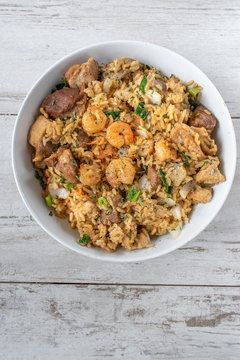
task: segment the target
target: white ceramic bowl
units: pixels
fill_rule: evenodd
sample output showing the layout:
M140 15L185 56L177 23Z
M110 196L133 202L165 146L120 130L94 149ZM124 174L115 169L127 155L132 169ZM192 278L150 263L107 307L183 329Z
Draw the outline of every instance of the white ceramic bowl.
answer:
M65 246L83 255L93 258L108 261L122 262L139 261L156 257L170 252L184 245L198 235L214 218L222 206L230 190L234 176L236 161L236 140L231 118L225 103L218 91L205 74L185 58L165 48L150 43L131 41L115 41L101 43L89 46L79 50L63 58L54 65L37 81L28 94L19 112L14 129L12 145L12 165L18 189L27 208L39 225L51 236ZM30 149L27 143L27 135L30 127L38 113L41 102L62 78L64 73L72 64L85 62L91 55L100 63L107 63L118 57L126 56L137 59L142 63L151 64L168 76L173 73L185 82L193 79L204 88L201 102L218 117L218 125L216 133L220 159L223 165L223 171L226 176L226 181L214 187L214 196L210 203L196 206L191 216L190 223L184 226L179 238L173 239L169 234L162 236L155 242L155 247L137 250L131 252L121 249L114 253L108 254L103 250L96 248L89 249L76 244L77 232L71 229L66 219L60 219L54 216L50 217L49 212L41 196L42 191L38 182L34 177L34 170L31 162Z

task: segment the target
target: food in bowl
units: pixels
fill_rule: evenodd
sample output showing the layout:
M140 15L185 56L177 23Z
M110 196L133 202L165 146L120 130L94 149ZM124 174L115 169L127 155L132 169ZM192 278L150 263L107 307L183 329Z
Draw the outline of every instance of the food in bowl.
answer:
M131 250L153 246L151 236L164 234L169 231L174 237L178 237L184 224L189 221L189 217L194 205L211 201L213 194L212 186L226 180L219 168L219 160L217 156L217 146L212 136L217 121L213 114L200 103L201 87L192 81L185 84L174 75L168 77L158 71L154 67L142 64L138 61L124 57L99 67L98 62L91 57L86 63L72 65L64 75L64 80L42 102L39 115L29 131L28 141L34 150L32 161L37 170L36 175L44 190L43 196L48 207L59 217L68 217L72 228L77 228L80 236L77 241L80 245L89 247L94 246L110 251L114 251L121 247Z

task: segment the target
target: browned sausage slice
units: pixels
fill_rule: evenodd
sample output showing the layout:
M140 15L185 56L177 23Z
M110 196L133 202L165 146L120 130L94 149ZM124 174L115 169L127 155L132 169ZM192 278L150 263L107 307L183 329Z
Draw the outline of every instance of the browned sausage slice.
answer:
M214 115L213 115L202 105L198 105L196 109L194 111L191 118L190 118L189 122L188 122L190 126L199 127L204 127L210 133L212 132L215 127L217 123L217 121Z
M73 109L73 108L77 101L79 101L83 96L83 89L73 88L75 89L68 88L64 88L59 90L58 90L53 93L49 95L44 99L42 103L42 107L47 114L52 118L56 118Z

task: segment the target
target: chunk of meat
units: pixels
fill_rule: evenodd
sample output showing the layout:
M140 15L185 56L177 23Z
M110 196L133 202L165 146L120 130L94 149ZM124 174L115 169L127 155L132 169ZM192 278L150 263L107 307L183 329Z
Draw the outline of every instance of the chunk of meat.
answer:
M196 186L196 189L188 195L188 198L194 201L194 203L206 203L210 201L211 201L212 197L212 188L203 188L199 186Z
M218 161L214 161L210 164L208 164L204 165L201 169L196 175L195 179L197 183L211 184L211 185L220 183L225 181L225 176L219 171L218 166L219 162Z
M120 222L120 218L119 218L117 210L114 207L113 209L108 211L106 210L102 210L101 213L101 221L103 225L109 225L111 223L116 223Z
M68 181L73 184L77 184L77 180L76 178L78 167L76 162L72 155L71 151L69 149L62 147L60 147L57 152L50 156L50 157L45 159L44 161L47 166L54 167L61 172L62 176Z
M160 162L165 162L173 160L177 160L177 152L172 146L169 142L163 139L161 139L157 141L155 145L155 149L157 160Z
M100 182L101 180L101 170L98 166L94 164L92 165L85 164L81 164L80 169L80 179L81 183L87 186L93 186Z
M112 63L108 64L107 64L104 73L103 71L103 76L104 78L108 78L114 80L121 80L125 78L129 75L130 75L132 70L129 68L125 68L120 70L116 72L113 71L111 65L112 67ZM136 61L136 60L129 58L122 58L123 62L125 65L129 65L130 68L131 64L131 63ZM139 64L137 64L134 66L134 70L136 70L139 68Z
M82 89L74 88L75 89L69 88L63 88L59 90L58 90L53 93L48 95L43 101L42 103L42 107L47 114L52 118L54 119L58 117L64 117L66 113L67 112L71 111L76 103L78 101L82 98L84 94L83 91L83 87Z
M201 148L197 141L199 139L199 135L191 129L192 128L185 124L175 124L173 128L170 135L171 136L171 140L177 145L180 151L184 151L188 153L191 158L195 160L202 159L205 157L204 153L203 153Z
M126 184L130 185L133 183L135 176L136 172L135 168L130 160L126 158L121 158L123 159L113 159L109 164L106 169L106 178L108 182L112 187L116 188L121 184Z
M213 115L202 105L198 105L194 111L188 123L189 123L190 126L199 127L204 127L210 133L212 132L215 127L217 123L217 121L214 115Z
M150 247L151 245L151 240L149 235L147 231L143 228L140 234L137 235L136 241L137 245L136 247L139 249L147 247Z
M205 128L203 127L192 127L193 130L199 134L200 141L200 145L203 152L207 155L215 155L217 152L217 147L215 143L214 139L211 139L209 134Z
M172 181L174 186L179 186L186 177L187 175L187 173L184 167L183 166L179 166L177 165L172 172L170 176L169 176Z
M152 83L152 87L157 89L161 91L159 92L163 92L167 90L167 84L162 80L157 78L153 80Z
M120 220L117 210L114 208L112 208L112 210L110 214L108 216L110 222L112 223L116 223L120 222Z
M152 154L154 149L154 141L152 140L146 140L143 144L139 146L138 154L141 156L146 157L148 155Z
M71 118L75 118L82 117L86 109L87 101L87 95L85 94L83 94L81 100L77 102L71 110L64 113L60 116L63 119Z
M31 128L29 132L28 139L29 144L33 146L35 148L37 148L41 142L43 137L45 134L47 127L50 122L48 119L47 119L42 115L40 115L35 121L31 127Z
M65 74L65 78L71 89L72 88L81 87L83 84L88 85L88 83L94 80L97 80L98 76L99 66L97 61L95 61L92 57L90 58L89 58L87 62L81 64L76 64L70 67Z
M89 142L90 144L91 138L82 130L77 128L76 130L77 134L78 143L79 147L86 148L88 144Z
M116 223L120 222L120 218L119 217L118 212L116 209L120 202L122 202L122 198L119 193L115 193L117 194L110 194L109 196L111 200L112 205L111 210L102 210L101 213L101 222L105 225L109 224L109 222L112 223Z
M35 149L35 153L32 160L35 164L36 167L43 168L45 167L45 165L42 161L44 158L50 156L52 152L52 150L54 146L51 142L47 142L44 146L43 143L43 138L45 134L47 127L50 122L50 121L45 118L45 117L41 115L36 120L32 126L29 132L28 138L29 144L33 146Z
M120 194L118 193L114 194L111 194L110 196L113 204L113 208L114 206L115 208L120 205L121 201L122 203L122 198Z
M126 76L130 74L130 69L127 69L123 70L119 70L119 71L115 73L116 72L112 72L108 73L107 77L113 80L121 80L126 77Z
M55 145L50 142L47 142L44 146L42 139L38 147L36 148L35 155L33 159L33 160L35 163L36 166L36 162L41 162L44 158L49 157L52 153L52 151L55 146Z
M148 167L148 170L147 175L150 181L151 186L154 188L158 185L159 185L161 181L159 175L158 175L156 170L152 167Z

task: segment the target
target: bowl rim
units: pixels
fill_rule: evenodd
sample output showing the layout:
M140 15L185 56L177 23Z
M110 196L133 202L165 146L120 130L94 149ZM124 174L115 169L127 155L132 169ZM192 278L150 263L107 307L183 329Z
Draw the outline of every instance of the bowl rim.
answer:
M188 240L179 246L177 243L169 249L165 249L159 254L154 252L146 255L139 255L135 258L137 259L124 257L116 258L111 256L107 257L106 254L102 255L101 253L97 254L93 253L90 248L88 253L83 252L80 245L78 250L70 244L66 243L62 239L55 235L39 220L36 212L31 205L24 193L21 186L16 169L15 164L14 144L15 144L17 126L22 112L29 97L33 90L38 87L39 82L49 73L63 62L73 57L79 53L95 47L108 46L115 44L131 44L134 46L135 44L149 46L154 46L181 58L193 67L200 73L205 76L214 88L215 91L224 103L225 103L220 93L208 76L197 66L185 57L178 53L166 47L146 41L124 40L114 40L110 41L106 41L94 43L80 48L64 56L50 66L35 82L26 95L17 115L13 129L11 147L11 162L15 181L19 193L27 209L37 223L47 234L67 248L72 250L77 253L96 260L100 260L108 262L128 263L148 260L165 255L185 245L201 233L214 219L221 209L228 196L232 186L236 170L237 154L237 149L236 136L231 116L226 105L226 113L229 119L229 124L231 128L231 134L233 138L231 160L233 163L232 174L230 174L228 182L228 188L223 198L221 198L220 204L216 212L211 216L208 219L204 224L199 226L199 230L193 236L190 240Z

